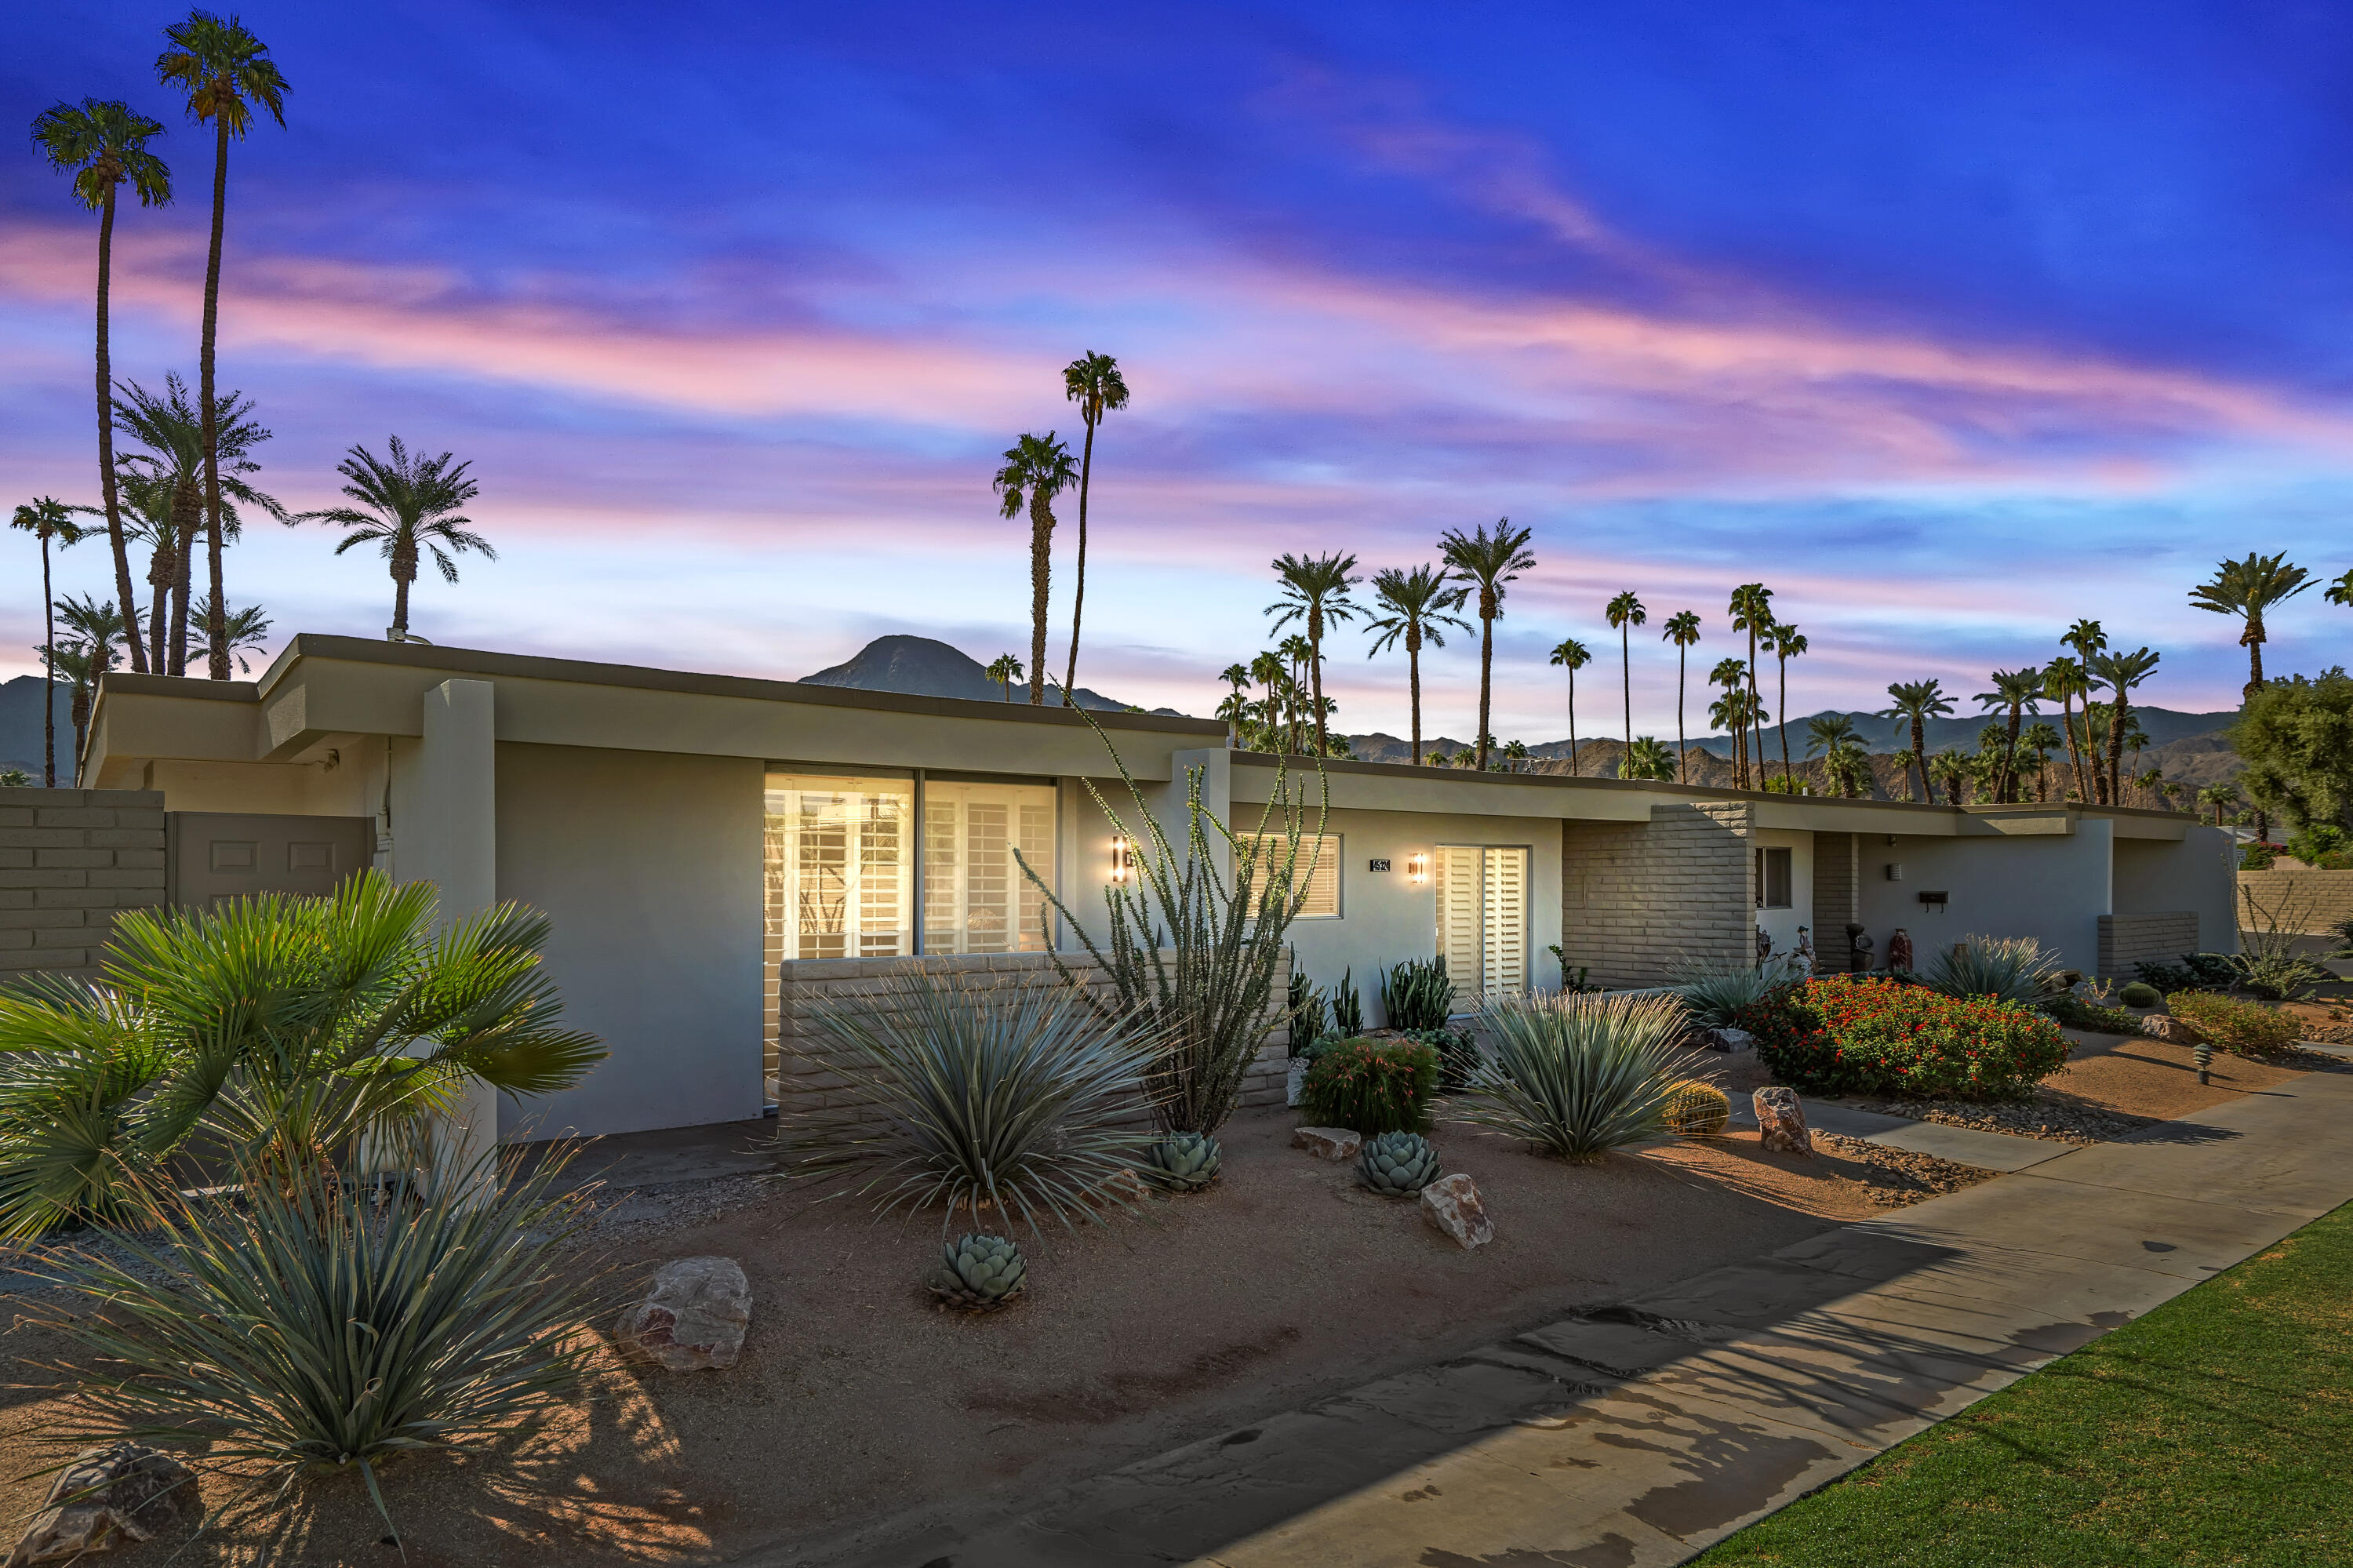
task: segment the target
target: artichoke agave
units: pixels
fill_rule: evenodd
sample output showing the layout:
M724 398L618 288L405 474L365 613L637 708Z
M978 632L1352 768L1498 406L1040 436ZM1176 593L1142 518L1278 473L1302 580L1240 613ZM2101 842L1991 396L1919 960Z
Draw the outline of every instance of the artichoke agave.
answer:
M1397 1130L1365 1140L1359 1154L1359 1175L1363 1184L1377 1193L1395 1197L1411 1196L1440 1175L1438 1151L1419 1134Z
M1008 1238L970 1233L944 1245L943 1260L929 1282L930 1290L943 1304L965 1310L988 1311L1004 1308L1025 1288L1027 1263L1017 1245Z
M1145 1174L1162 1187L1173 1192L1196 1192L1206 1188L1219 1176L1221 1161L1221 1149L1216 1138L1198 1132L1177 1132L1160 1139L1147 1150Z

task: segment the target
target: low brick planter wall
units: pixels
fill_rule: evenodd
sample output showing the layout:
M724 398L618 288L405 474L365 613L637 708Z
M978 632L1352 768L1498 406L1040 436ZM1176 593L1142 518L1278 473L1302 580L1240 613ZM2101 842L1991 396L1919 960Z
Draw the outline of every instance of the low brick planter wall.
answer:
M165 899L166 864L164 796L156 791L18 788L0 789L0 981L38 971L94 979L121 911L159 906Z

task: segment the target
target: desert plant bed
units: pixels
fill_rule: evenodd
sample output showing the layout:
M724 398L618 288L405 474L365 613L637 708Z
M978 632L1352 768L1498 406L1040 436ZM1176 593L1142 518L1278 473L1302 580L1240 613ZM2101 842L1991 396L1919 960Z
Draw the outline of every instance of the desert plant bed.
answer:
M2303 1021L2296 1016L2262 1002L2204 991L2180 991L2167 997L2167 1012L2193 1027L2218 1049L2251 1055L2269 1055L2287 1050L2302 1035Z
M2062 1067L2067 1058L2067 1040L2052 1019L2022 1004L1977 997L1955 997L1894 980L1839 978L1811 980L1781 990L1739 1012L1740 1024L1757 1036L1759 1057L1784 1083L1813 1094L1894 1093L1924 1097L1982 1100L2023 1097L2038 1081Z
M1760 1153L1753 1132L1658 1142L1581 1166L1543 1158L1441 1115L1432 1135L1448 1170L1472 1176L1499 1227L1495 1242L1466 1253L1423 1220L1416 1203L1365 1191L1355 1168L1291 1149L1295 1112L1247 1110L1223 1126L1224 1173L1206 1192L1147 1200L1138 1218L1018 1237L1030 1264L1024 1298L1008 1311L976 1316L935 1308L923 1281L942 1244L938 1212L880 1224L804 1186L744 1179L607 1193L606 1215L575 1255L583 1273L607 1261L631 1282L671 1258L718 1254L743 1263L754 1292L750 1338L735 1368L679 1374L620 1361L598 1328L584 1393L506 1470L482 1461L386 1463L381 1478L411 1564L542 1565L552 1561L712 1562L785 1541L808 1544L864 1520L927 1503L979 1507L994 1488L1049 1486L1241 1425L1383 1374L1459 1353L1577 1303L1614 1300L1876 1213L1904 1185L1886 1150L1826 1149L1811 1161ZM107 1557L126 1568L259 1563L398 1562L356 1478L300 1489L287 1509L234 1511L192 1545L163 1541ZM40 1365L63 1353L57 1338L30 1322L62 1303L22 1295L2 1303L14 1386L0 1395L0 1506L20 1518L40 1496L38 1436L56 1425L63 1399ZM235 1478L212 1475L203 1484L208 1504L227 1501Z

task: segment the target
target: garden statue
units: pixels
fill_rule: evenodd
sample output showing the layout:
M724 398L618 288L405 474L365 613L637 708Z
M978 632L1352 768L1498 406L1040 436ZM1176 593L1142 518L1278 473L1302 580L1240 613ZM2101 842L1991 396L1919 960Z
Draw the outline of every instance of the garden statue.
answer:
M1772 956L1773 948L1772 939L1766 928L1759 925L1756 931L1756 953L1757 961L1760 965Z
M1801 974L1811 975L1815 968L1817 956L1811 944L1809 927L1801 925L1799 928L1792 954L1793 964Z
M1888 965L1891 969L1909 970L1914 967L1915 958L1913 945L1905 927L1896 927L1891 937L1887 954Z
M1849 923L1846 927L1851 951L1850 972L1860 973L1868 971L1871 967L1870 958L1874 943L1863 927L1855 923Z

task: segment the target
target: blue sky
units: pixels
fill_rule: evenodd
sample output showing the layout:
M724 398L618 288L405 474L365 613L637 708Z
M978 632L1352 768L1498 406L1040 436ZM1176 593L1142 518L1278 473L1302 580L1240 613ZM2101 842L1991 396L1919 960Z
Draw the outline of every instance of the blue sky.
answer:
M1580 683L1580 732L1612 732L1618 672L1601 604L1631 587L1653 611L1633 673L1637 730L1672 732L1674 683L1657 623L1696 608L1720 657L1730 588L1762 577L1813 647L1791 670L1791 710L1875 705L1887 681L1935 673L1966 694L2085 614L2167 659L2147 699L2178 708L2230 706L2244 671L2234 628L2182 599L2221 554L2280 550L2331 577L2353 566L2353 13L2327 5L1975 4L1159 7L244 6L293 84L287 130L265 127L233 152L222 370L274 429L262 482L297 507L326 504L342 450L387 436L472 458L501 559L417 588L415 625L435 641L770 675L806 674L887 630L940 634L980 658L1027 647L1026 535L987 493L996 454L1023 429L1076 431L1058 367L1089 348L1118 355L1136 397L1100 439L1082 680L1138 701L1207 710L1216 671L1262 645L1271 555L1345 547L1373 567L1428 560L1439 531L1507 515L1535 529L1538 570L1514 589L1499 633L1498 734L1553 739L1567 727L1550 645L1568 634L1611 652ZM121 95L166 120L181 200L119 228L116 365L138 380L194 367L209 150L151 78L165 9L14 6L0 23L0 117L19 124L57 99ZM23 143L0 170L0 494L95 499L87 338L94 227ZM326 531L260 525L230 556L232 600L265 602L280 629L380 633L390 591L374 557L333 557ZM1330 679L1349 728L1403 726L1403 663L1341 633ZM2310 593L2275 618L2273 670L2340 662L2352 617ZM1430 727L1470 730L1476 663L1467 640L1430 658ZM29 550L6 545L0 647L38 641ZM63 557L66 587L105 588L100 548ZM1071 580L1067 516L1055 587L1059 664Z

